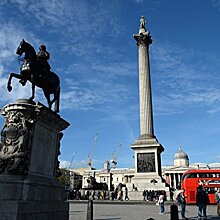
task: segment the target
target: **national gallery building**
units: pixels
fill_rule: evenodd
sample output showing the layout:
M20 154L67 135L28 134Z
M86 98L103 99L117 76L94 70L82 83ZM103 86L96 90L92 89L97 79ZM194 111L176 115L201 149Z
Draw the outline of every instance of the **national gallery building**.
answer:
M77 169L70 169L72 179L71 184L71 188L75 188L74 183L81 175L82 181L82 188L88 187L88 183L87 181L90 176L94 177L97 183L106 183L109 190L111 186L116 187L120 183L127 185L131 183L131 179L134 177L135 169L133 168L110 168L110 161L105 161L103 168L98 170L94 169L85 168ZM177 189L180 185L182 176L186 171L194 169L220 169L220 163L210 163L212 164L199 163L189 164L189 158L187 154L180 148L175 154L174 157L174 161L173 165L167 166L162 166L162 176L166 183L170 188ZM155 184L152 180L152 188Z

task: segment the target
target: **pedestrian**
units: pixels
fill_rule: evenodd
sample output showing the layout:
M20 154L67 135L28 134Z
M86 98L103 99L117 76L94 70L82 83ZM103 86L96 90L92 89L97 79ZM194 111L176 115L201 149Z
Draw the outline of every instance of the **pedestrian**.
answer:
M81 190L77 190L76 194L76 198L77 200L81 200Z
M209 199L207 194L202 187L202 185L201 185L197 188L196 199L196 204L198 207L198 219L201 219L203 215L204 219L207 219L207 215L206 210L207 204L209 203Z
M148 201L148 194L149 194L147 189L146 192L145 200Z
M142 196L143 194L143 200L146 201L146 190L144 190Z
M217 204L217 213L219 217L220 215L220 188L218 188L217 192L215 194L215 200Z
M104 191L102 189L101 194L101 199L104 200Z
M89 200L90 192L88 189L86 192L86 199Z
M178 203L181 207L181 215L182 219L189 219L185 217L186 203L186 198L185 191L184 190L180 192L177 196L177 201Z
M110 195L112 202L115 198L115 192L113 191L111 191ZM117 198L117 197L116 196L116 198Z
M106 191L104 189L103 195L103 199L106 200Z
M121 189L119 192L118 200L123 201L123 191Z
M92 190L91 194L92 198L92 200L95 200L95 190Z
M99 190L97 193L97 197L99 201L100 200L101 194Z
M173 188L170 188L170 201L173 201L174 192Z
M114 192L114 199L117 199L118 197L118 188L116 188Z
M158 214L164 214L165 213L164 200L164 196L162 192L159 197L158 201L160 208L160 213Z
M128 193L128 189L129 188L125 187L125 196L124 200L129 200Z

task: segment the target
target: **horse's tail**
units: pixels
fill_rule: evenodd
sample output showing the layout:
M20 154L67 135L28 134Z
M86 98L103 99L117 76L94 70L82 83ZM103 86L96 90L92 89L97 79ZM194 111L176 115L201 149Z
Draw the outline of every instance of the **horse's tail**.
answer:
M54 111L57 113L59 113L60 97L60 86L59 86L56 91L55 96L56 96L54 106Z

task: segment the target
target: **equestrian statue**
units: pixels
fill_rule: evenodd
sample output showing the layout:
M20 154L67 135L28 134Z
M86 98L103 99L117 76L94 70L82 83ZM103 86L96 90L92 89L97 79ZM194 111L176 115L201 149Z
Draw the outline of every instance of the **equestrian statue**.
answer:
M50 66L48 62L50 55L46 50L46 45L41 45L39 49L40 51L36 55L35 49L27 42L23 39L20 43L15 54L19 54L19 59L24 52L24 57L23 62L20 68L20 74L14 73L10 73L8 81L7 88L9 92L12 90L11 82L13 77L17 78L22 85L25 86L26 82L29 81L32 83L32 95L30 98L32 101L35 97L35 86L42 88L43 91L48 103L48 107L51 109L54 102L54 110L57 114L59 111L60 87L60 81L58 75L50 70ZM53 99L51 101L50 97L51 93L53 95Z

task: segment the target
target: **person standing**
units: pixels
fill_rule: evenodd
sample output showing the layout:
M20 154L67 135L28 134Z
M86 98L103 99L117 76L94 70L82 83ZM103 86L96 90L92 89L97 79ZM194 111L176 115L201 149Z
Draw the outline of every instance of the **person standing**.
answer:
M186 196L184 192L186 192L184 190L182 191L178 194L177 199L178 202L181 207L181 215L182 219L189 219L185 217L186 205Z
M124 200L127 201L125 200L129 200L128 193L128 189L129 188L125 187L125 196Z
M92 200L95 200L95 190L92 190L91 194L92 198Z
M164 195L161 193L159 197L158 201L160 208L160 213L158 214L164 214L165 212L164 202L165 200Z
M220 215L220 188L218 188L217 192L215 194L215 200L217 203L217 213L219 217Z
M146 201L146 190L144 190L143 193L143 200Z
M100 190L98 190L97 195L98 200L100 200L101 195Z
M174 192L173 188L170 188L170 201L173 201Z
M207 219L207 215L206 210L207 204L209 203L209 199L207 194L202 187L202 185L201 185L197 188L196 199L196 204L198 207L198 219L201 219L203 215L204 219Z

